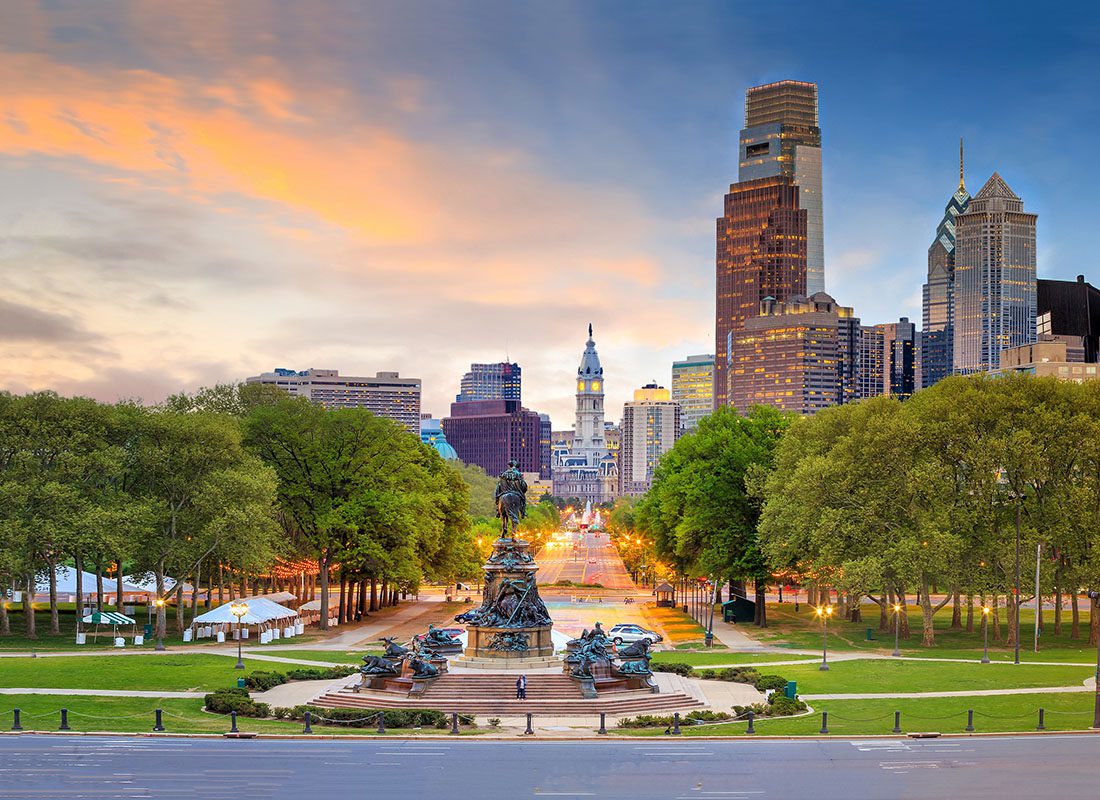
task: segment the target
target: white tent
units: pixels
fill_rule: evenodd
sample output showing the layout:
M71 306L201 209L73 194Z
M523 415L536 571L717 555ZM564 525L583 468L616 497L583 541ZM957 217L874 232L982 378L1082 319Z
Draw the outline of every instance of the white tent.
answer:
M235 623L239 620L232 612L231 608L234 603L227 603L194 618L192 626L214 625L230 623ZM262 623L268 620L253 611L250 605L247 613L240 618L241 624L245 625Z
M245 603L248 607L247 613L241 617L242 637L248 638L249 626L255 625L259 627L261 644L284 637L292 636L304 632L298 613L265 597L254 596L227 603L198 616L193 620L190 631L185 631L185 641L189 640L189 636L193 630L195 637L216 636L220 642L231 632L235 630L233 623L237 622L237 618L232 612L232 607L237 603Z
M77 590L77 571L73 568L66 566L58 566L55 570L56 590L58 595L75 595ZM96 574L81 570L82 582L82 591L85 598L95 595L97 590ZM35 588L36 596L48 596L49 590L49 576L43 576L36 578ZM124 576L123 585L123 594L142 594L146 593L145 589L130 582ZM103 583L104 593L113 596L117 588L117 580L112 577L103 576Z
M124 576L124 581L127 581L140 588L137 590L155 593L157 588L155 575L151 573ZM176 580L166 575L164 581L165 595L169 594L176 589ZM185 582L182 587L185 594L190 594L193 588L190 584Z

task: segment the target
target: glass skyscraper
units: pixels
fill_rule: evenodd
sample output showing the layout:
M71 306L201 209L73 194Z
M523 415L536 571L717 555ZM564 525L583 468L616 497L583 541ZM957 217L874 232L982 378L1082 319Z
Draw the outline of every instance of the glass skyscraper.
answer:
M470 371L463 376L460 382L460 392L456 397L456 402L499 399L521 401L521 368L517 363L500 362L496 363L472 363Z
M953 372L966 374L998 368L1001 350L1034 342L1036 337L1036 214L1024 212L1023 203L998 173L994 173L970 203L968 209L956 217L955 274L953 308L954 337L953 346Z
M818 124L818 100L816 83L785 80L748 89L746 100L746 124L740 135L739 172L737 177L741 182L782 175L791 177L799 189L798 206L807 211L806 295L824 291L824 255L821 134Z
M693 430L702 418L711 414L714 409L714 378L715 356L711 354L689 355L685 360L672 362L671 399L679 403L682 410L681 420L684 430Z
M928 250L927 282L923 285L923 329L921 333L921 387L929 387L952 373L954 323L953 314L953 301L955 276L956 218L967 210L971 198L964 185L962 140L960 140L959 185L947 203L942 219L937 227L935 239Z

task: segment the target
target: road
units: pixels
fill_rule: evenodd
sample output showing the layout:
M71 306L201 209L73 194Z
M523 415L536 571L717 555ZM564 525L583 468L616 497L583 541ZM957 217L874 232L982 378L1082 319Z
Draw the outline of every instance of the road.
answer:
M576 583L599 583L609 589L632 591L635 587L607 533L581 533L576 548L571 545L562 543L554 547L543 547L537 559L539 567L538 580L540 585L548 585L561 580L570 580Z
M111 798L297 800L304 797L403 798L476 797L483 800L552 797L578 797L677 800L796 798L835 800L1030 798L1062 800L1097 797L1100 736L1045 736L937 740L721 741L652 740L550 741L399 740L379 741L225 740L34 736L0 737L0 797L42 800Z

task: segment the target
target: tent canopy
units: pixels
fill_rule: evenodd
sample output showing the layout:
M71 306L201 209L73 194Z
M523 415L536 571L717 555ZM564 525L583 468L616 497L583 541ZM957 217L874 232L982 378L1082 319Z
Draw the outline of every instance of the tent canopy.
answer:
M264 594L254 596L260 598L267 599L279 604L291 601L297 599L297 596L289 592L276 592ZM244 602L250 602L247 598Z
M82 619L82 623L89 624L122 625L133 625L136 621L123 614L115 612L107 612L97 611L86 616Z
M152 593L156 593L156 576L152 573L145 573L124 576L124 581L127 581L137 587L136 591L146 591ZM176 579L165 575L164 581L165 593L168 594L176 589ZM185 593L189 593L194 589L191 585L185 582L182 588Z
M192 625L203 624L219 624L236 622L237 618L232 612L232 606L239 602L248 604L248 611L241 619L242 624L257 624L279 620L295 619L299 616L297 612L282 606L264 597L250 597L227 603L198 616L193 620Z
M56 591L60 594L75 594L77 590L76 582L77 572L74 568L66 566L59 566L55 569ZM86 596L96 593L96 574L81 570L82 582L82 592ZM35 594L45 594L49 592L49 575L43 575L36 578ZM131 583L124 576L123 589L123 594L136 593L144 593L145 589ZM118 586L115 578L103 576L104 592L113 594Z

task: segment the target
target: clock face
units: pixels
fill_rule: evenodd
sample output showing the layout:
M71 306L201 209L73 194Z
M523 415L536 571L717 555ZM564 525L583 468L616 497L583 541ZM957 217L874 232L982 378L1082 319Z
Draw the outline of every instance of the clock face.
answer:
M591 387L593 391L599 391L600 389L600 382L598 381L593 381Z
M583 381L578 381L577 387L577 391L579 392L583 392L585 387L585 385Z

